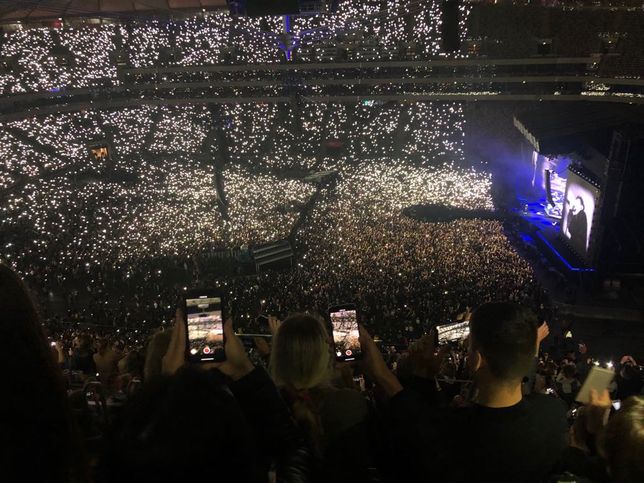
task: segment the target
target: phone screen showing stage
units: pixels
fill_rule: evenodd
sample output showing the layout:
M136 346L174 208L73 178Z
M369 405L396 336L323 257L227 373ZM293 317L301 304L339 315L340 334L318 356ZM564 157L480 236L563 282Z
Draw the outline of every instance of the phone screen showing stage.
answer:
M361 357L361 349L359 341L359 335L357 319L357 313L355 309L336 309L329 312L332 326L336 359L343 361L354 360Z
M456 322L438 326L436 327L438 335L438 344L444 344L459 341L465 339L469 334L469 322Z
M189 358L194 361L221 361L225 359L222 307L221 297L204 295L197 298L186 299L186 309L188 344Z

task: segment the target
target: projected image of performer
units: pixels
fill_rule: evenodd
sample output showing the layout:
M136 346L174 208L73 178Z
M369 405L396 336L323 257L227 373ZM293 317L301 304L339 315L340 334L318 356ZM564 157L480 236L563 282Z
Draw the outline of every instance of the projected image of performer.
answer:
M587 250L587 230L588 222L584 202L581 196L576 196L571 204L570 200L566 200L568 207L568 216L565 234L571 241L572 245L583 247Z

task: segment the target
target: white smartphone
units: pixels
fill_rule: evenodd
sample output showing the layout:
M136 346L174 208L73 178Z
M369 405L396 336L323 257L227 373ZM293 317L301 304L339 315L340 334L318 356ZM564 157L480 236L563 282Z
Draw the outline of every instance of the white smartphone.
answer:
M576 397L576 401L587 405L590 401L590 392L592 389L596 390L598 394L606 390L612 381L615 375L614 371L595 366L593 366L589 373Z

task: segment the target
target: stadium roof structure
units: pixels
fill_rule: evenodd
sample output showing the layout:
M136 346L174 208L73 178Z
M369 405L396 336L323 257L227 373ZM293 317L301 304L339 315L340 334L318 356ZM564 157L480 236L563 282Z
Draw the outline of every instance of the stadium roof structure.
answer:
M561 106L550 105L518 113L514 116L514 124L536 150L543 155L553 155L570 153L575 147L579 145L580 139L593 139L595 144L608 141L607 139L598 139L598 133L624 124L641 122L642 110L637 106L594 105L587 103L580 103L575 105Z
M0 0L0 23L8 23L20 21L35 22L54 20L60 18L80 18L84 17L95 18L111 18L132 17L155 14L166 15L199 10L212 10L226 8L226 0Z

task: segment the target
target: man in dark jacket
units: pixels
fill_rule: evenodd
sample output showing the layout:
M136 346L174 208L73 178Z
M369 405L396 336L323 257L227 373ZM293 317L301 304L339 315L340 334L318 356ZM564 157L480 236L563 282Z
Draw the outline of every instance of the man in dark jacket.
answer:
M566 445L567 424L565 407L558 399L542 395L522 396L521 381L530 370L537 345L537 319L532 313L516 305L508 303L490 303L482 306L474 312L470 321L470 344L468 364L478 391L473 405L465 408L446 410L431 407L414 391L403 388L397 379L387 368L375 345L363 328L361 336L366 365L376 381L389 396L390 430L402 481L473 481L482 479L498 481L539 481L555 470Z
M585 254L587 247L587 237L588 221L583 200L579 195L575 199L570 212L569 213L568 227L571 243Z

